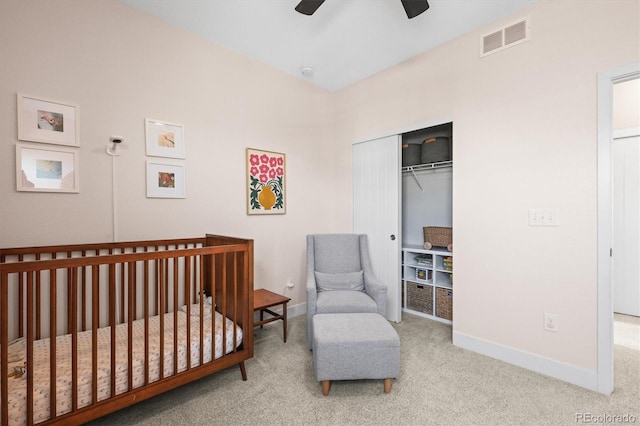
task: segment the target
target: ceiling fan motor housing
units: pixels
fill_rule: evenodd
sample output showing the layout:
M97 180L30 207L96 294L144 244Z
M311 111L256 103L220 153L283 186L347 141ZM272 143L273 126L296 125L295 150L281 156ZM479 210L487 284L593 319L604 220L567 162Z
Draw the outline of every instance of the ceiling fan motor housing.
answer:
M419 15L428 9L429 5L427 0L401 0L402 4L409 19L411 19ZM295 8L296 11L302 14L310 16L314 14L319 7L323 4L325 0L301 0L299 4Z

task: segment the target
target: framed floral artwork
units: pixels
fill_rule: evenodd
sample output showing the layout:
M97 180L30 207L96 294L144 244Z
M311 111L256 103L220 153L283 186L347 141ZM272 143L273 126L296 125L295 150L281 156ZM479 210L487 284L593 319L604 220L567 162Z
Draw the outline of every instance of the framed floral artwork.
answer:
M286 214L286 182L285 178L286 170L286 157L284 153L273 152L250 148L246 148L247 184L247 215L268 214Z
M185 191L185 168L183 164L151 161L147 161L147 198L186 198Z

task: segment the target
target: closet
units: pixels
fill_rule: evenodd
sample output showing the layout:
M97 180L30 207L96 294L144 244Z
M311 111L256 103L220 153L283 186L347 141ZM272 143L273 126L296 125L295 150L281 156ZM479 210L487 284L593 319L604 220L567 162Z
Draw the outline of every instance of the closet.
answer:
M437 309L438 304L449 298L449 312L452 307L452 254L440 247L433 247L429 253L424 252L423 226L452 227L452 159L453 123L445 123L353 144L353 232L368 234L372 265L378 279L388 286L387 320L400 322L403 310L447 322L451 316ZM424 150L432 152L424 158L435 155L441 160L442 151L447 151L447 158L443 161L422 161L425 142L431 145ZM417 261L425 259L432 255L431 266ZM413 151L413 160L409 157L404 151ZM428 255L417 259L408 256ZM433 296L429 300L428 289ZM442 143L445 138L447 147Z
M448 323L452 322L453 298L453 253L447 250L446 246L450 240L452 221L452 203L453 165L452 156L453 126L451 122L402 134L402 240L401 271L402 307L404 311ZM434 232L438 241L430 247L423 244L434 236ZM424 227L430 228L425 238Z

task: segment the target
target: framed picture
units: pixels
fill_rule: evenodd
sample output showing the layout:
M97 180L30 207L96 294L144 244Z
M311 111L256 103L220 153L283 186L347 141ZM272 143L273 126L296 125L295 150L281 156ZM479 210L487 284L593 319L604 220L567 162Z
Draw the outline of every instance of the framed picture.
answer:
M79 151L71 148L46 147L26 144L16 144L16 191L47 192L79 193Z
M280 153L247 148L246 153L247 187L247 215L264 214L286 214L286 185L285 181L286 167L286 159L284 153Z
M78 106L60 102L38 98L18 93L17 98L18 140L55 144L60 145L79 146L79 125Z
M185 198L185 169L183 164L168 163L147 161L146 173L147 175L147 198Z
M185 159L185 154L184 130L182 125L169 123L150 119L145 119L146 145L146 155L151 156Z

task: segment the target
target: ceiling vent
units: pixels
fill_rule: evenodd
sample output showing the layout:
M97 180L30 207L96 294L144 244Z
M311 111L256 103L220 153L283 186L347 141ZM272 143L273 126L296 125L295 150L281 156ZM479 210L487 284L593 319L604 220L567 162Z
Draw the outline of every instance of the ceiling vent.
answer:
M530 38L530 27L527 19L526 19L485 35L482 38L482 44L481 57L497 52L529 40Z

